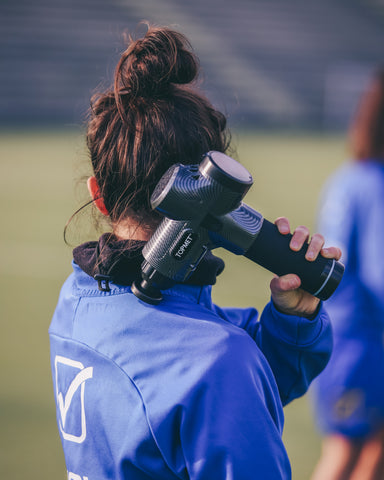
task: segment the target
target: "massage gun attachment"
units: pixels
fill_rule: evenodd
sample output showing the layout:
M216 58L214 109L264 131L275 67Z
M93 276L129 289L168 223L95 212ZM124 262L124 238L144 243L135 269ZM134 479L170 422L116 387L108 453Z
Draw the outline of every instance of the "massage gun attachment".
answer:
M160 180L151 197L151 206L165 216L163 220L143 249L144 260L141 271L141 279L133 283L132 290L137 297L150 304L159 304L162 299L161 291L171 287L175 283L183 282L191 275L207 252L215 248L222 247L235 254L244 256L279 276L289 273L296 273L301 278L301 288L323 300L330 297L338 285L344 272L344 267L340 262L320 256L312 263L305 259L307 244L297 253L288 248L292 234L284 235L280 234L276 226L264 218L261 214L241 201L253 183L250 173L240 164L223 153L213 151L207 153L199 165L188 165L176 164L169 169Z

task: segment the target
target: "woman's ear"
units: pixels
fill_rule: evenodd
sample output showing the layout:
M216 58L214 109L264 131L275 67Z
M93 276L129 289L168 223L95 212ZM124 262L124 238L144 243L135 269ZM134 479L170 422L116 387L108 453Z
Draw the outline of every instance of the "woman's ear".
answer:
M100 191L95 177L93 176L92 176L88 178L87 182L87 186L92 199L93 199L94 203L98 209L103 215L108 216L109 214L105 206L103 198L100 195Z

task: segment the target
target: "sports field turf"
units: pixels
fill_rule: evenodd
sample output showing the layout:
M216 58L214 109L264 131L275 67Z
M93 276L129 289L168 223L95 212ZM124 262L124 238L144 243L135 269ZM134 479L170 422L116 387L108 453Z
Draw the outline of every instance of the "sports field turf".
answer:
M68 130L61 132L0 132L0 197L1 213L0 308L1 314L0 385L0 479L33 480L66 479L66 471L55 421L53 393L50 375L48 338L47 331L61 284L70 270L71 249L62 241L62 232L67 219L86 197L83 183L76 182L87 174L87 157L79 131ZM287 216L294 227L303 224L313 227L318 195L322 184L331 171L346 158L346 152L343 137L319 135L276 134L234 134L234 142L239 158L253 174L255 184L244 200L272 221L279 216ZM271 275L247 260L222 251L227 267L215 288L214 299L223 305L257 306L260 310L268 299L268 286ZM292 464L294 480L306 480L319 453L319 439L313 426L308 399L304 397L286 408L286 424L284 438ZM81 215L69 230L69 240L74 244L90 239L92 227ZM75 234L75 229L82 227L81 235Z

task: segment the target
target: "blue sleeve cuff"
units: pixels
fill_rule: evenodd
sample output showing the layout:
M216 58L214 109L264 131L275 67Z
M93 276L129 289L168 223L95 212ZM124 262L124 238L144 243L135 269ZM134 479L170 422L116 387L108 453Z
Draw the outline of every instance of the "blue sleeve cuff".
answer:
M260 321L265 329L278 340L291 345L300 346L304 346L311 345L318 337L324 328L329 321L328 316L325 310L322 301L314 319L309 319L305 317L284 314L278 311L271 301L266 306L262 314Z

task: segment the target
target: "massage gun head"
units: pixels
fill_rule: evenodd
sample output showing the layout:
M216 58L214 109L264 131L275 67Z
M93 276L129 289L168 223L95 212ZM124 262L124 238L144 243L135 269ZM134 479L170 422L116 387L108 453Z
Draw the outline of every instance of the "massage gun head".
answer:
M166 172L157 185L151 197L151 207L169 218L177 220L189 220L198 218L209 214L219 216L228 213L238 207L241 201L253 183L252 176L241 164L224 154L216 151L211 151L204 155L202 162L197 165L186 165L176 164Z

